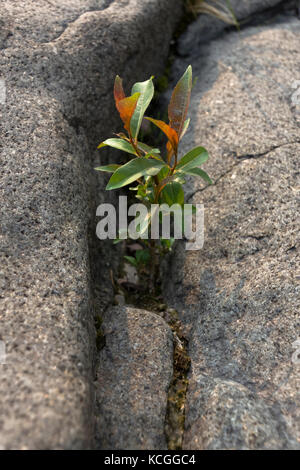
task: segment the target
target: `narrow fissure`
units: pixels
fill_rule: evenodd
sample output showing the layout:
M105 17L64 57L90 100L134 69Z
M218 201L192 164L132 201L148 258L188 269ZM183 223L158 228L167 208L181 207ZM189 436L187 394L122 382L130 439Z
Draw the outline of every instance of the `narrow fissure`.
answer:
M186 399L188 388L188 374L191 364L191 360L188 354L188 341L183 332L181 323L175 310L169 308L169 311L173 310L171 317L168 323L173 333L173 377L169 386L168 395L166 416L165 425L165 433L169 451L170 450L180 450L182 449L185 427L186 405Z
M141 309L147 310L160 316L167 323L171 330L173 335L173 375L169 385L164 429L167 443L169 450L181 450L184 435L185 417L186 397L188 386L188 374L191 362L188 353L188 341L183 330L183 326L175 309L169 307L164 301L161 291L161 281L158 271L158 266L155 266L156 276L154 284L152 283L151 274L151 266L146 267L138 273L131 269L128 274L129 265L125 262L121 262L117 278L113 277L112 281L114 286L115 295L114 300L115 304L126 305ZM105 344L105 339L101 331L101 318L97 318L97 347L102 348ZM139 246L136 242L129 240L124 243L123 254L130 253ZM152 285L152 291L149 292L148 285ZM136 282L132 279L135 275Z
M227 170L223 173L219 175L219 176L212 184L212 186L216 186L219 182L229 174L233 171L232 170L241 164L245 161L249 160L253 160L262 158L266 156L270 153L278 149L279 148L286 146L298 144L300 143L300 141L296 141L277 145L264 152L260 154L250 154L239 156L236 157L237 161ZM202 188L199 188L187 195L187 201L190 201L197 193L205 191L205 190L211 186L207 185Z

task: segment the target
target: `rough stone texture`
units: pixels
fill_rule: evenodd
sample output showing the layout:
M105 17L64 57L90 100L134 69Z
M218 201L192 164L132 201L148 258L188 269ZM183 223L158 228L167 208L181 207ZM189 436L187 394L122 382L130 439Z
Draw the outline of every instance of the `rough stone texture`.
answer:
M98 371L97 385L98 421L99 442L101 449L146 450L162 450L167 448L164 432L168 389L173 373L173 343L171 330L164 320L154 313L129 307L116 307L106 312L103 325L106 343L100 354L100 365Z
M18 42L20 46L25 42L28 44L43 43L51 41L55 39L73 22L86 12L96 11L100 11L108 7L114 0L38 0L1 0L1 15L3 24L7 25L5 31L6 47L15 46Z
M100 310L112 293L109 287L109 252L106 244L95 239L95 208L103 199L104 178L92 168L100 161L94 150L99 142L116 130L119 123L114 107L112 91L114 77L118 72L128 85L160 72L167 53L173 26L181 10L177 0L118 0L102 11L111 2L101 1L41 1L1 1L0 26L5 25L0 34L0 76L6 80L7 99L5 104L0 104L1 148L0 188L1 194L1 248L0 339L6 343L7 365L0 365L0 447L9 449L84 448L91 446L93 439L93 412L92 367L94 343L93 308ZM98 286L95 301L91 281ZM105 161L105 152L100 156ZM91 235L87 232L90 223Z
M178 48L180 55L189 55L192 50L196 51L200 44L215 38L228 28L228 24L211 15L201 14L196 21L190 24L186 33L182 35L179 41ZM296 7L297 0L229 0L236 17L242 26L246 21L255 21L261 23L265 17L260 15L261 11L265 15L268 10L280 5L281 9L284 8ZM266 19L270 19L268 13Z
M187 184L191 201L205 204L205 243L202 251L184 252L184 243L179 243L170 264L164 288L168 300L179 312L190 339L189 348L192 364L187 401L186 429L184 443L186 449L276 449L300 448L300 373L299 366L292 361L293 343L300 335L299 254L299 200L300 104L292 103L293 83L300 74L300 21L283 17L279 25L246 29L240 34L232 33L201 48L198 54L176 62L173 73L177 78L188 63L192 63L194 74L198 79L193 91L190 115L194 124L184 139L182 151L200 143L210 151L211 159L204 167L216 182L206 189L200 181Z

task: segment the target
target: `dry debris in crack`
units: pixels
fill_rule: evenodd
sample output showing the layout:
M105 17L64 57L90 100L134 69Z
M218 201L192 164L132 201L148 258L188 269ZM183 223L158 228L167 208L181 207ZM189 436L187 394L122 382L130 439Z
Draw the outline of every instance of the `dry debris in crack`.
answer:
M173 347L174 351L173 356L173 378L169 387L167 409L165 427L165 432L169 450L178 450L182 449L183 435L184 434L186 397L188 386L188 380L187 375L189 371L191 362L187 349L188 345L188 342L183 333L182 326L175 309L167 309L164 317L173 331Z
M153 292L149 292L149 281L150 271L144 268L142 271L132 271L131 267L126 261L120 268L120 274L118 279L113 279L113 284L116 292L115 303L119 304L119 297L122 297L121 301L130 306L152 312L162 317L172 330L173 336L173 376L169 386L167 404L165 424L165 433L169 450L178 450L182 448L185 420L185 407L186 395L188 387L188 380L187 376L190 368L190 359L187 352L188 342L184 334L182 326L178 314L175 309L169 308L164 302L161 294L160 279L157 275ZM126 243L125 252L131 253L133 248L138 248L130 243ZM135 282L129 282L132 277L134 275Z

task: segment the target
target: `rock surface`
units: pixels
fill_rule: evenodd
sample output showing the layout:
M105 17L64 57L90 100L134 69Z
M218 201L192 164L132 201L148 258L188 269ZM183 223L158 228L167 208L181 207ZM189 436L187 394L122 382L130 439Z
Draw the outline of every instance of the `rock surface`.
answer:
M179 40L179 53L182 55L190 55L192 50L196 51L200 44L215 38L225 30L230 28L230 25L219 19L214 16L203 14L198 17L197 21L190 24L186 33L181 36ZM288 0L284 2L281 0L230 0L230 4L234 13L235 17L242 27L247 21L255 21L261 24L264 19L264 16L260 16L260 13L266 14L269 10L270 15L267 15L267 19L274 14L277 6L280 6L280 9L285 8L296 7L297 0Z
M160 450L167 449L164 431L168 389L173 373L173 339L171 330L167 324L160 316L148 311L127 307L117 307L108 309L104 317L103 327L107 345L101 350L97 382L98 423L97 427L99 435L98 440L101 449L124 450Z
M1 15L3 24L7 25L6 32L7 30L5 47L16 46L16 42L21 46L27 44L45 43L54 40L60 36L68 26L79 18L83 13L103 10L113 3L113 0L88 0L84 1L80 0L17 0L1 0Z
M173 70L174 79L178 78L188 63L192 64L194 74L198 79L193 89L191 110L192 126L184 138L182 153L196 145L204 145L212 157L205 167L215 184L206 188L199 180L186 186L192 202L205 205L205 241L203 250L185 253L184 243L179 243L171 262L164 286L167 299L179 312L189 337L189 352L192 363L188 393L184 449L300 449L300 365L292 360L294 343L300 335L299 250L299 198L300 106L292 98L296 78L300 76L300 21L283 15L278 25L247 28L239 34L234 32L193 50L191 56L176 61Z
M160 72L167 54L173 27L180 13L180 4L175 0L152 0L84 1L33 0L29 1L1 1L0 22L0 71L6 85L6 103L0 104L1 160L0 186L1 196L1 250L0 339L6 345L6 365L0 364L0 447L7 449L78 449L93 446L93 356L95 340L93 310L99 311L112 296L109 277L110 256L106 245L95 238L95 208L104 198L104 178L92 170L99 159L94 150L99 142L110 135L119 124L113 101L112 90L114 76L119 73L128 85ZM97 283L97 300L92 286Z

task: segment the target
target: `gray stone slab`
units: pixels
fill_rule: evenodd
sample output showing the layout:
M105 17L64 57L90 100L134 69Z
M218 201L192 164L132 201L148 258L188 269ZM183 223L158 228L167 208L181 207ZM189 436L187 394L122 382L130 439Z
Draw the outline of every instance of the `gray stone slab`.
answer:
M292 98L296 90L295 83L299 74L299 66L297 61L298 37L300 22L296 19L286 19L286 23L270 28L258 27L248 28L240 33L233 32L219 39L202 46L188 57L176 61L171 73L175 83L190 62L193 66L193 76L196 83L193 88L190 109L191 123L187 133L181 144L181 153L183 154L193 145L205 145L212 157L205 167L215 180L221 177L235 164L238 158L262 154L280 145L299 141L299 132L300 114L299 107L293 103ZM196 188L187 188L188 193Z
M109 273L111 259L108 246L95 238L95 207L104 200L104 178L93 170L100 158L95 152L96 145L119 127L119 119L114 108L112 92L114 78L117 73L123 76L126 84L145 79L162 70L173 28L180 11L179 2L166 0L119 0L103 10L110 2L82 1L41 1L1 2L0 24L5 25L0 34L0 75L6 86L6 102L0 104L1 148L1 250L0 339L6 346L6 365L0 364L0 447L8 449L78 449L93 446L93 382L94 338L93 312L99 313L112 296ZM93 288L97 284L97 297ZM100 156L105 162L105 153Z
M197 51L198 47L203 43L206 43L211 40L222 34L229 24L211 15L201 14L196 21L190 24L186 32L179 38L178 45L179 54L184 56L189 54L193 51ZM242 26L247 21L251 19L256 21L259 17L262 21L263 19L262 13L267 12L274 7L278 6L282 9L289 8L293 8L295 13L296 0L287 0L286 2L282 2L282 0L230 0L230 4L234 13L235 18L239 21ZM216 7L215 1L210 3L215 7ZM225 0L221 3L226 4Z
M245 29L240 35L233 33L200 49L198 58L194 55L184 61L178 60L173 71L175 75L190 61L198 81L193 90L191 116L193 124L182 145L182 152L195 145L202 145L208 148L212 159L204 167L215 181L214 185L206 188L200 181L188 184L191 200L205 205L205 240L203 250L185 253L183 242L178 244L167 273L164 289L168 300L179 312L190 339L189 350L192 362L187 400L186 426L184 449L276 449L299 448L300 398L299 363L295 362L295 342L300 335L299 250L299 154L300 150L299 107L292 99L294 79L299 76L299 53L300 23L296 20L287 20L284 24Z
M167 402L168 389L173 373L173 339L171 330L165 321L158 315L148 311L126 307L116 307L107 311L104 317L103 328L107 343L100 353L100 364L98 369L97 388L98 420L98 440L101 449L146 450L162 450L167 448L164 430Z
M103 10L112 4L114 0L42 0L38 1L34 0L1 0L1 8L0 17L3 21L9 34L6 34L6 48L18 42L21 45L25 43L41 43L56 39L65 30L68 25L76 20L83 14L87 12Z
M191 383L189 387L190 392L193 396L193 400L189 402L187 410L189 416L188 425L185 435L184 448L190 450L200 449L215 450L228 449L232 450L267 449L277 449L280 443L283 448L290 449L299 446L295 440L293 444L287 431L286 424L279 407L269 405L246 387L239 382L222 379L200 374ZM201 416L198 414L201 408Z

